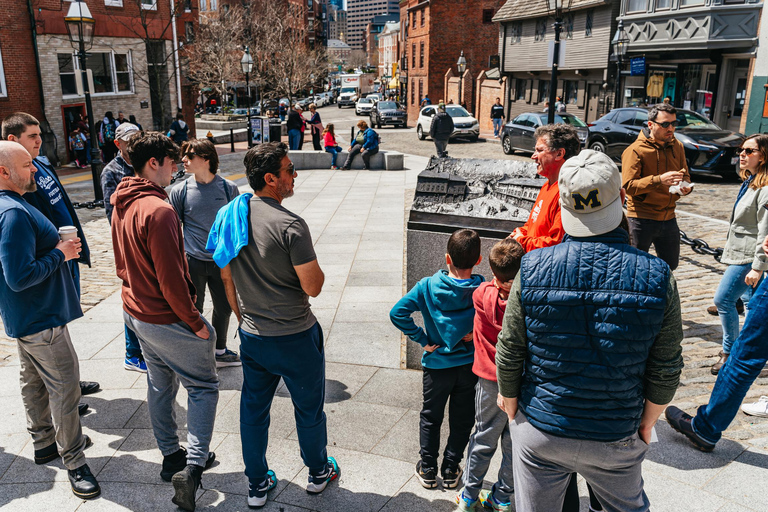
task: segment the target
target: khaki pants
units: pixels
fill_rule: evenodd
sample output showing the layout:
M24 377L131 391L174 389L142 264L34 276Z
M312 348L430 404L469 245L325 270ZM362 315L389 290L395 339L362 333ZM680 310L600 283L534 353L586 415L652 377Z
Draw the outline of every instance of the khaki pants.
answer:
M20 359L20 377L21 391L27 417L27 427L32 437L35 450L46 447L56 441L66 469L75 469L85 464L84 450L85 446L85 439L82 434L78 406L81 396L79 381L79 363L66 325L46 330L17 339Z

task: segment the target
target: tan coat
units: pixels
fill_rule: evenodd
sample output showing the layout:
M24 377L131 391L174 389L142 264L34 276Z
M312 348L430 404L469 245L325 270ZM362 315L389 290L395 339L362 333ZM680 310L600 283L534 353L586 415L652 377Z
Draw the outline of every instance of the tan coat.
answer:
M762 242L768 234L768 211L765 207L768 203L768 186L757 189L748 188L734 208L728 232L727 239L721 259L721 263L737 265L751 264L752 269L759 271L768 270L768 259L761 246Z
M680 196L669 192L669 186L661 184L660 176L669 171L684 171L684 181L691 181L683 145L676 139L669 143L661 144L650 137L648 128L644 128L638 136L637 140L626 149L622 156L622 185L627 194L627 217L664 221L675 218L675 205Z

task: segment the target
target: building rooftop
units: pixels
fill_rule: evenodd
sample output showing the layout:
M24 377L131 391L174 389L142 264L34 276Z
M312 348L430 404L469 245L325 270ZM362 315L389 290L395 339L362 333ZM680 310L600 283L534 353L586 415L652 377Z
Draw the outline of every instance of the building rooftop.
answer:
M543 0L507 0L505 4L497 11L493 18L493 22L499 22L540 17L548 14L547 7L548 3ZM611 0L572 0L570 11L596 6L610 4Z
M350 46L344 42L338 39L330 39L326 41L326 47L332 49L348 49L352 50Z

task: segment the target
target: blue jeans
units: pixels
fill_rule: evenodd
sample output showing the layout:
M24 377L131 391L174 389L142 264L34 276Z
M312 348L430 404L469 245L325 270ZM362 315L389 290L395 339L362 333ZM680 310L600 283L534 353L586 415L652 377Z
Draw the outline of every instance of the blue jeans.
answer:
M282 336L258 336L239 329L243 380L240 408L240 425L242 449L246 475L251 481L260 482L265 479L269 468L266 458L271 405L281 377L290 393L293 404L301 457L311 474L320 474L325 468L327 461L327 439L326 416L323 410L325 395L325 365L322 328L317 323L310 328L297 334Z
M143 357L138 339L135 332L129 328L127 324L125 326L126 357L126 359L137 357L143 360Z
M729 358L720 370L708 404L700 407L692 422L693 430L704 439L715 444L734 418L748 390L768 361L768 303L768 279L763 279L751 299L751 310L738 337L733 344Z
M338 154L342 152L342 148L339 146L331 147L327 147L326 145L325 150L325 151L331 153L332 155L332 166L335 167L337 166L337 162Z
M751 263L742 265L729 265L725 271L714 296L714 302L717 307L723 330L722 346L724 354L730 354L732 345L739 333L739 317L736 307L737 298L741 297L745 310L745 315L749 315L749 302L755 289L745 283L744 279L751 269Z
M492 119L494 131L494 136L499 136L503 126L503 119L499 118L494 118Z
M300 140L303 134L300 130L296 129L292 129L288 131L289 147L290 150L298 150L299 148Z

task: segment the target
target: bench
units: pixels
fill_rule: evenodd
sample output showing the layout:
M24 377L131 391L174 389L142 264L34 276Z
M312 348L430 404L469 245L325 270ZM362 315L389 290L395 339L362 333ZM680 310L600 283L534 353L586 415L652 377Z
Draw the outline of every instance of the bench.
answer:
M296 170L321 169L330 169L332 160L332 155L326 151L303 150L291 150L288 154ZM399 152L394 151L380 150L377 154L373 155L370 162L372 170L402 170L404 167L404 154ZM362 156L358 154L355 158L352 164L352 169L359 170L363 169L363 163ZM337 158L337 164L340 168L346 160L348 153L346 150L340 153Z

